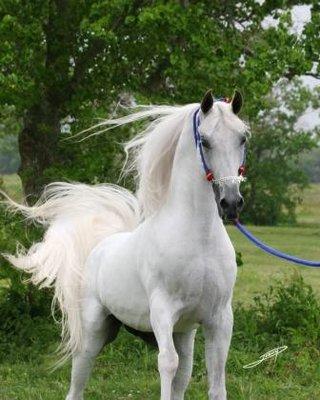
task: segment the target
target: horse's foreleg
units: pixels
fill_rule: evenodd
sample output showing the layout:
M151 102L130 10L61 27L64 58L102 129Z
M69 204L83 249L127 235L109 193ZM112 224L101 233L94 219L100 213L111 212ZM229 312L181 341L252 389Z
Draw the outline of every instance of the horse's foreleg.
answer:
M85 299L83 306L83 338L82 349L72 356L72 368L70 388L66 400L83 400L83 394L85 386L90 374L95 358L99 353L105 344L114 340L117 335L120 325L112 316L106 317L106 311L98 301L94 299Z
M153 298L152 304L150 306L150 320L158 345L159 350L158 357L158 367L160 375L161 385L161 400L171 400L172 383L177 370L179 361L177 352L176 352L173 339L173 330L174 322L170 312L170 308L162 298L159 296Z
M231 306L228 306L225 310L221 312L219 316L216 316L214 320L204 325L205 343L206 361L209 385L209 400L226 400L227 397L225 383L225 367L229 348L232 334L233 322L233 315Z
M175 377L173 381L172 392L172 400L183 400L185 392L187 388L192 375L193 359L194 340L195 338L196 330L191 331L183 333L174 333L174 339L175 347L179 357L179 365Z

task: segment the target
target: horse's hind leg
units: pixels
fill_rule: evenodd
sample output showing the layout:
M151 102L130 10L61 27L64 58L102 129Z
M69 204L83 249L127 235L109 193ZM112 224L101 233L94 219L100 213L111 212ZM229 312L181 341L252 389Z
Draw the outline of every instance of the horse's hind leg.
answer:
M83 322L83 343L82 350L72 356L72 362L71 385L66 400L82 400L84 389L92 368L94 360L106 343L109 343L115 339L119 330L121 323L111 316L106 316L106 311L96 299L92 298L86 300L84 306L82 324Z

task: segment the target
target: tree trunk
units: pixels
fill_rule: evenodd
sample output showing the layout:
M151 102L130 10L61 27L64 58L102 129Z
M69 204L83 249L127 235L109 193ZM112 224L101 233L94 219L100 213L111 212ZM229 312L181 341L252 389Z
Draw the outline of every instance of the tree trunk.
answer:
M58 138L60 130L60 122L57 108L55 107L46 100L42 100L41 102L27 111L24 120L24 125L22 130L19 135L19 149L21 157L21 164L18 173L22 181L23 188L27 201L31 204L37 199L45 184L49 183L48 179L45 175L45 170L54 164L57 160L57 152Z
M43 27L46 46L46 51L44 61L44 69L41 81L37 82L40 94L39 101L27 110L24 120L23 128L19 136L19 147L21 158L21 165L19 171L27 201L32 204L46 184L51 181L44 171L58 162L57 151L60 128L60 117L66 113L65 105L72 95L70 84L70 60L77 42L77 34L81 20L81 16L74 17L74 3L66 0L51 0L48 2L49 8L48 18Z

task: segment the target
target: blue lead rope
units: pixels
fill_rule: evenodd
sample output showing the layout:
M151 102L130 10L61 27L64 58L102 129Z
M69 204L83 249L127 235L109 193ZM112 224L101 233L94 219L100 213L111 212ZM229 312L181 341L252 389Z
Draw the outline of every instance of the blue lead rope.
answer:
M282 252L267 245L258 239L249 231L237 220L235 220L234 223L235 225L239 230L241 232L252 242L258 247L267 253L283 259L297 264L306 266L311 267L320 267L320 262L307 260L292 256Z

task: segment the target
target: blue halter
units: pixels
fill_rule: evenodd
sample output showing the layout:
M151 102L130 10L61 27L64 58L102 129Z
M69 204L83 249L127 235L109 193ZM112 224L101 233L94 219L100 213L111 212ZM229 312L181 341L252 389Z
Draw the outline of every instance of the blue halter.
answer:
M193 131L196 148L199 153L201 162L207 181L214 182L215 178L212 169L208 165L205 159L202 140L199 130L200 120L199 114L200 112L200 108L194 112L193 117ZM243 177L245 173L246 151L246 145L244 149L243 159L241 164L238 170L239 177ZM217 100L222 101L228 102L225 98Z

